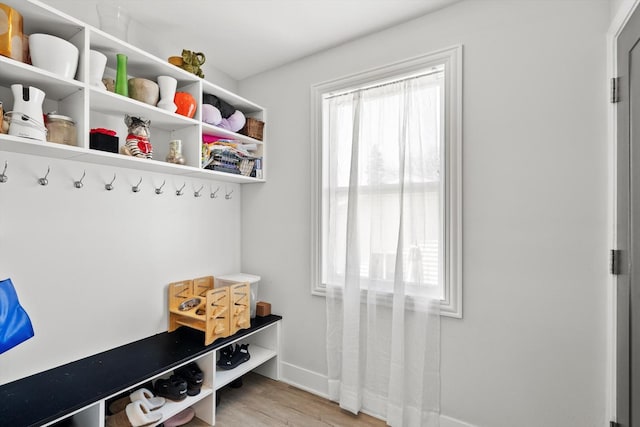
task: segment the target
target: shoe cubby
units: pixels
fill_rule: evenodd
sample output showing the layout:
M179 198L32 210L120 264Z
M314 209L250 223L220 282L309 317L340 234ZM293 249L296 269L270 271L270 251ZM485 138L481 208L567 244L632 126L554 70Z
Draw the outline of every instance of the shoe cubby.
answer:
M0 99L6 112L14 107L10 88L12 84L31 85L47 93L42 109L45 114L53 111L72 118L76 122L77 146L52 143L0 133L0 151L6 151L122 167L225 182L244 183L265 182L266 142L202 122L202 108L203 94L212 94L232 105L247 117L265 121L266 113L264 108L225 89L185 71L141 49L67 15L37 0L6 0L2 2L22 14L24 34L45 33L64 39L79 49L78 69L74 78L68 79L26 63L0 56ZM177 80L176 92L188 92L196 100L196 110L193 119L90 85L91 49L104 54L107 58L103 77L116 79L116 54L127 55L127 75L157 81L158 76L170 76ZM121 147L125 143L127 129L124 123L125 114L142 117L151 121L151 142L153 146L153 159L141 159L90 148L89 135L91 128L115 129ZM252 155L260 157L261 173L255 177L232 173L227 170L213 170L205 168L202 163L203 136L213 135L242 144L250 144ZM182 152L186 162L182 165L165 162L171 140L182 140Z
M216 396L221 388L250 371L254 371L276 380L280 377L279 365L281 317L276 315L252 318L250 328L241 330L235 335L219 339L210 345L203 345L204 337L203 332L187 327L181 327L171 333L165 332L88 357L0 386L0 424L15 426L46 426L105 427L107 411L111 402L143 387L154 393L153 384L160 379L167 379L178 370L195 362L203 374L203 382L199 393L179 401L168 401L159 410L163 417L153 425L158 425L189 407L193 407L196 416L189 426L215 426ZM249 344L250 359L232 370L222 371L215 368L221 350L231 344Z
M106 417L114 415L109 413L109 403L122 396L126 396L142 387L146 388L153 393L156 397L160 396L158 392L154 386L158 380L168 380L174 375L178 369L191 363L196 363L203 373L204 380L198 394L194 395L186 395L182 400L173 400L165 396L165 404L159 408L152 410L151 415L160 414L161 418L156 422L148 424L150 427L162 424L165 421L189 407L193 408L197 418L203 422L213 425L213 418L214 404L212 396L213 394L213 353L208 353L205 355L194 359L186 363L180 364L174 368L133 387L106 400L104 414L106 426L110 426Z

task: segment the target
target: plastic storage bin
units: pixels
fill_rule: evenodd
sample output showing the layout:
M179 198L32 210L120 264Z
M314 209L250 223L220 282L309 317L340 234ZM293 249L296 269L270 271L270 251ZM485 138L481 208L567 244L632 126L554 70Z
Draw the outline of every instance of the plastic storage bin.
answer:
M258 295L258 286L261 279L260 276L242 273L238 273L222 276L216 276L214 287L228 286L237 283L250 282L250 318L252 319L256 317L256 306Z

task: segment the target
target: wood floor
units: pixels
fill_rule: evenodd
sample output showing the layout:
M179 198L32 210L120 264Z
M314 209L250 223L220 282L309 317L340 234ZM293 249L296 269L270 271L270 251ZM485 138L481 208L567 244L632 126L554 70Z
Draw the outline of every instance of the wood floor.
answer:
M356 416L340 408L337 404L307 392L295 388L284 383L275 381L253 373L249 373L243 377L243 386L236 389L226 387L221 390L221 401L216 411L216 427L267 427L288 426L311 427L343 426L348 427L379 427L386 426L385 422L364 414Z

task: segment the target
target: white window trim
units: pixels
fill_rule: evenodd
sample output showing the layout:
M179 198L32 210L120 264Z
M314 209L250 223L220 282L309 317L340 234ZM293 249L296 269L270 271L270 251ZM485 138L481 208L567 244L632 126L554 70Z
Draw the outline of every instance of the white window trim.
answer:
M462 318L462 45L455 46L341 78L317 84L311 87L311 140L312 144L310 169L311 173L311 252L311 291L313 295L326 296L326 291L322 282L321 265L322 219L321 215L322 199L322 132L322 99L324 94L336 91L343 91L388 79L414 74L431 66L445 63L445 94L446 98L445 121L445 132L447 133L446 156L447 162L446 167L445 232L448 236L445 240L445 281L444 298L441 302L441 315L458 318Z

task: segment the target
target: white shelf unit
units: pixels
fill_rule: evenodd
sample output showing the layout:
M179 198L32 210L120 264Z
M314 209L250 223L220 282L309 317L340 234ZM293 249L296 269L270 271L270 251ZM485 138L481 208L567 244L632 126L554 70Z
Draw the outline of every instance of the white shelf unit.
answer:
M266 112L262 107L208 81L204 80L142 50L63 13L37 0L7 0L3 2L16 9L23 17L25 34L46 33L68 40L79 49L80 55L77 74L74 79L66 79L39 68L0 56L0 98L6 112L12 109L14 99L9 87L16 83L41 89L46 95L43 107L44 114L54 111L72 118L76 121L78 146L69 146L0 134L0 150L150 171L218 181L241 183L254 183L265 182L266 151L265 142L201 122L202 93L215 95L244 113L246 117L266 121ZM197 109L194 118L185 117L130 98L96 88L89 84L89 50L98 50L108 56L105 77L116 77L116 53L126 54L128 77L141 77L156 81L159 75L168 75L178 80L177 91L188 92L196 99ZM202 135L213 135L243 143L256 144L255 155L262 157L262 179L201 168ZM127 132L124 118L125 114L140 116L150 120L150 140L153 145L153 160L132 158L123 155L94 150L89 147L89 133L92 128L106 128L115 130L123 146ZM164 161L168 152L168 142L174 139L182 140L186 165L175 165Z
M174 415L189 407L193 407L196 414L194 424L215 426L215 410L216 394L220 389L234 380L251 371L259 373L275 380L279 380L280 372L278 356L280 352L281 320L268 324L237 339L228 341L225 345L186 362L120 391L106 398L93 403L73 413L49 423L43 426L55 426L59 423L66 427L70 425L76 427L104 427L108 404L112 399L125 393L132 392L162 378L169 378L176 369L194 361L204 373L204 381L200 393L178 402L167 400L164 406L158 409L162 414L161 420L149 426L158 426ZM250 360L231 370L217 370L216 365L220 352L227 344L248 344L249 346Z

